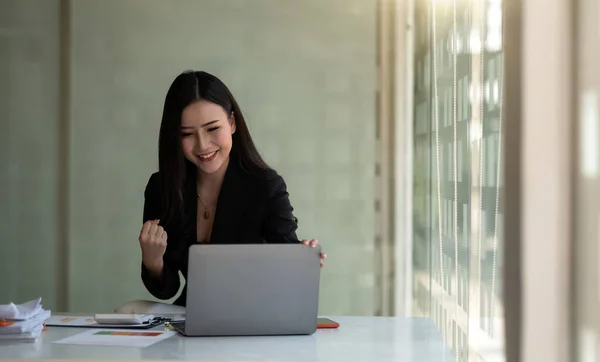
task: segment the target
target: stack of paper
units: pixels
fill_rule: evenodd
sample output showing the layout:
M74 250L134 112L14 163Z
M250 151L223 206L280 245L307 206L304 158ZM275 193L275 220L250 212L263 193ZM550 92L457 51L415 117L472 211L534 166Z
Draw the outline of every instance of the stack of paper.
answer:
M13 342L34 342L38 340L44 327L44 322L51 316L51 312L43 309L41 302L41 298L18 305L11 303L7 305L0 305L0 343Z

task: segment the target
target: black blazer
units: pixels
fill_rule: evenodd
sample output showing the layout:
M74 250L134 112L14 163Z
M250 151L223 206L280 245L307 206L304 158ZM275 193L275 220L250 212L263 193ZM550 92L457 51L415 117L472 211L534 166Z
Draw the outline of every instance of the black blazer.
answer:
M282 177L273 172L266 173L262 176L253 175L246 172L232 159L226 171L217 204L212 230L210 244L273 243L299 243L296 235L297 220L293 215L293 209L290 203L286 185ZM164 274L162 280L154 279L143 264L141 274L144 285L153 296L160 299L169 299L175 296L180 287L179 272L187 279L188 250L190 246L196 243L197 201L195 178L186 183L183 195L183 211L165 225L161 222L167 233L167 248L163 257L164 265ZM143 221L159 219L164 211L161 205L161 191L159 173L153 173L150 178L144 192L145 199L143 217ZM185 306L187 286L174 304Z

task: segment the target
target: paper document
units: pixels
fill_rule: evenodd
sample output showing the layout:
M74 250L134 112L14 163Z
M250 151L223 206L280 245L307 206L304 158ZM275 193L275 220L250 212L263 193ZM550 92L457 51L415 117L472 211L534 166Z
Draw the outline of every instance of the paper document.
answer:
M161 321L138 324L98 324L93 316L66 316L54 315L46 321L46 326L53 327L75 327L98 328L139 329L144 329L153 327L161 324Z
M7 342L12 342L17 341L34 343L41 335L44 327L40 325L34 329L28 332L9 334L4 334L0 335L0 345Z
M36 299L22 304L17 305L13 303L8 304L4 305L0 305L0 319L9 320L27 320L34 317L38 314L42 312L41 298Z
M51 312L43 309L40 298L28 302L20 304L13 303L0 305L0 344L19 342L28 342L32 343L38 341L44 328L44 321L51 316Z
M46 320L46 326L69 326L74 327L95 325L97 324L92 316L65 316L55 315Z
M95 345L112 346L141 347L146 347L173 336L177 332L167 331L134 331L112 330L90 330L53 342L57 344Z
M4 338L5 335L8 335L24 333L30 333L35 330L40 329L43 327L44 322L51 317L51 312L42 310L39 314L28 320L19 320L15 321L1 320L0 323L0 339Z

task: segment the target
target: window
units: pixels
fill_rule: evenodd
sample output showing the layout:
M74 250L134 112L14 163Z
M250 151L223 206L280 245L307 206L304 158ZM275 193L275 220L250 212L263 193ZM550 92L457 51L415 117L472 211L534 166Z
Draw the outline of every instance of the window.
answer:
M414 65L424 74L414 79L413 188L413 314L432 317L459 361L486 360L484 346L503 346L503 311L501 283L503 259L501 254L503 210L502 203L503 184L502 151L502 90L503 68L502 39L502 4L500 0L449 1L415 2L415 40Z

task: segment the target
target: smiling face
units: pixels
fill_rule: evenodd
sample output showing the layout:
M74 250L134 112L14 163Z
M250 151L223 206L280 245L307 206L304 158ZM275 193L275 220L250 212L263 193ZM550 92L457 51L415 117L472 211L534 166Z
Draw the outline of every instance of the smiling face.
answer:
M232 136L235 132L235 123L233 115L227 114L225 110L219 105L204 100L200 100L185 107L182 113L181 131L182 143L182 148L185 158L197 166L201 173L207 174L212 174L221 170L227 167L229 156L232 146Z

